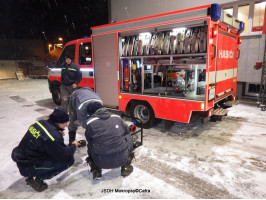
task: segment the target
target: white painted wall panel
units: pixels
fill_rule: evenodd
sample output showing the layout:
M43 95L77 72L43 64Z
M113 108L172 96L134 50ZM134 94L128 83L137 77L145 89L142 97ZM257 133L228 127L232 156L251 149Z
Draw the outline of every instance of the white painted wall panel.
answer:
M187 1L181 0L109 0L112 2L110 3L111 9L110 7L111 13L111 20L109 21L113 21L117 22L132 19L148 16L162 13L174 11L189 8L205 5L215 3L220 3L218 4L233 2L236 0L185 0Z
M240 57L238 65L238 81L245 82L260 83L261 77L261 68L260 70L256 70L255 71L254 66L257 61L262 61L263 59L264 46L265 42L265 37L260 35L261 36L243 37L242 39L242 43L240 46Z

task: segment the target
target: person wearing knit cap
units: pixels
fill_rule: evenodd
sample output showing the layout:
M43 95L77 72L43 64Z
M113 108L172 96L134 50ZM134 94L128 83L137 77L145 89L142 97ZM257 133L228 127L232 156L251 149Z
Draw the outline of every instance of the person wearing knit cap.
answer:
M63 136L65 135L64 131L65 127L67 127L69 119L69 116L64 109L60 108L55 108L53 112L50 115L48 120L41 120L31 125L17 147L13 149L11 157L16 163L21 175L28 178L24 181L34 189L39 192L40 192L48 188L48 186L43 180L51 178L65 170L69 167L74 164L74 155L76 148L80 146L80 145L77 141L73 141L72 145L66 146L64 142Z
M64 109L57 107L59 108L57 108L53 111L54 112L50 114L49 118L52 122L56 124L61 123L65 123L69 121L69 116L65 111Z

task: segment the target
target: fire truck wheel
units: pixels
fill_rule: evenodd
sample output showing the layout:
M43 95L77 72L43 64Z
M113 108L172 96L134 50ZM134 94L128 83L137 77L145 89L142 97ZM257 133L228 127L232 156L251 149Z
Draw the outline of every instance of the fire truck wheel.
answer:
M152 108L148 103L144 102L136 102L133 106L131 110L131 116L135 117L141 120L143 124L143 128L148 128L152 127L155 121L155 116L154 112ZM138 126L141 126L139 125L141 124L137 123Z
M52 98L55 104L57 105L61 105L61 99L60 88L57 88L53 90L52 93Z

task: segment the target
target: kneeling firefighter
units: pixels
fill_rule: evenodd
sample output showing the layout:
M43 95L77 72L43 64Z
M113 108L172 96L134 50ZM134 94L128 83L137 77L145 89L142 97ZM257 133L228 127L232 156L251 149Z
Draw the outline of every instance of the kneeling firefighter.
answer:
M121 118L120 116L112 114L98 102L94 102L87 106L87 111L90 116L89 120L87 121L87 125L85 134L88 144L88 156L87 161L91 168L91 172L93 172L93 179L100 179L102 176L102 168L109 169L121 167L121 176L127 176L132 173L133 169L131 162L134 157L133 148L133 140L128 127Z
M30 186L37 191L40 192L48 188L47 184L42 180L51 178L70 167L74 162L74 158L73 156L77 147L81 145L79 142L75 141L69 146L65 146L63 137L64 135L64 128L66 127L69 120L69 116L64 109L60 108L56 108L50 116L48 120L41 120L31 125L19 144L18 146L13 149L11 157L16 162L20 172L22 176L27 177L26 182Z

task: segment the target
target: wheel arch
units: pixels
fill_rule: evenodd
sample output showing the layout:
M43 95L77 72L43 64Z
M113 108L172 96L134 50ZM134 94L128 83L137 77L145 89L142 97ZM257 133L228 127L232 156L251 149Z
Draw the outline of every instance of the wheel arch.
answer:
M147 109L149 114L148 115L148 121L144 122L143 123L143 128L149 128L153 126L155 122L155 113L153 108L150 104L150 103L144 100L140 100L132 99L132 101L131 99L127 105L126 109L126 113L127 115L139 118L140 120L142 119L138 117L133 114L136 107L142 105ZM139 126L140 125L137 121L137 125Z
M131 99L128 103L126 107L125 113L128 115L129 113L130 115L130 112L133 107L136 103L141 103L142 102L148 105L153 110L154 114L155 114L154 110L150 103L149 102L145 100Z
M51 93L57 88L60 88L61 83L59 81L55 80L53 81L49 80L49 89Z
M49 89L52 95L52 98L55 104L57 105L61 105L61 100L60 87L61 83L60 82L56 80L52 81L49 80Z

